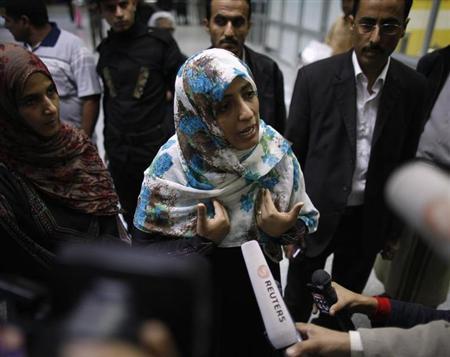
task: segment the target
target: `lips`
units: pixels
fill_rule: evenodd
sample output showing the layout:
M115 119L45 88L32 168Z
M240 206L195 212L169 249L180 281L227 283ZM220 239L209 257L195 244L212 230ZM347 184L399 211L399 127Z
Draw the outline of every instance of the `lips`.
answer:
M256 125L252 125L243 129L238 132L239 136L243 138L249 138L253 136L256 132Z
M383 51L381 49L377 48L366 48L363 50L364 54L371 56L377 56L383 54Z

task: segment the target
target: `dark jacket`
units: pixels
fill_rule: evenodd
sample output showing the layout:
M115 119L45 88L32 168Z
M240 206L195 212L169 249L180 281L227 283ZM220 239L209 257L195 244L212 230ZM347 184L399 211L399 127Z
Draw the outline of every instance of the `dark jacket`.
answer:
M422 57L419 61L417 67L417 71L427 77L429 85L430 101L429 105L427 109L426 118L428 118L441 90L447 79L450 69L450 45L446 47L435 51Z
M110 31L107 38L97 47L100 54L97 70L103 81L105 89L103 102L105 123L104 131L105 147L109 160L118 164L125 163L145 168L150 164L161 144L165 142L171 133L169 128L174 126L168 122L166 94L167 89L173 90L177 72L184 59L176 43L167 31L151 28L137 21L131 29L123 33L116 33Z
M437 320L443 320L450 321L450 310L440 310L432 308L419 304L400 301L391 299L391 313L387 320L383 321L383 326L410 328L416 325L426 323Z
M53 266L55 258L55 254L61 245L65 243L88 243L104 241L119 242L118 220L117 216L99 216L83 213L66 207L37 191L25 178L11 171L0 162L0 273L18 274L30 278L45 279Z
M286 120L286 110L284 98L284 86L283 75L276 62L275 62L267 56L256 52L252 50L248 47L244 45L245 49L246 62L250 69L254 77L257 88L260 108L260 115L263 120L278 131L283 134Z
M344 54L325 59L304 67L299 70L293 94L285 137L293 143L293 149L300 162L304 174L307 193L321 215L318 231L307 238L309 255L315 256L324 250L336 230L347 204L347 199L351 190L356 154L356 88L354 71L352 61L352 51ZM386 181L392 172L404 162L414 157L420 134L423 128L424 108L425 78L410 68L392 58L382 92L373 136L371 153L367 171L364 201L362 246L367 255L371 256L382 248L386 240L397 238L402 227L387 207L384 198L384 189Z

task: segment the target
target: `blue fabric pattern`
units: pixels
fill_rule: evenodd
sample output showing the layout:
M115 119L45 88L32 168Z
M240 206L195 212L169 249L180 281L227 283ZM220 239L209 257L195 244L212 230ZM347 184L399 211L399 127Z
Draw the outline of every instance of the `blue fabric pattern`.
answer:
M228 143L216 121L215 109L223 98L225 92L235 78L239 77L249 82L255 92L256 86L247 66L230 52L219 49L209 49L190 57L181 68L176 79L174 114L176 133L161 149L151 166L146 170L134 222L137 228L146 232L158 232L168 236L191 237L196 234L196 220L197 204L201 202L207 205L207 212L210 217L214 216L213 199L218 200L227 210L231 222L230 232L221 243L220 247L237 247L252 237L265 244L268 238L257 228L255 217L256 202L262 188L269 188L274 203L279 211L288 211L298 202L305 202L298 218L304 220L311 233L316 229L319 215L306 194L303 177L297 160L290 149L290 144L277 132L258 117L252 118L256 124L259 123L259 142L247 151L239 153Z

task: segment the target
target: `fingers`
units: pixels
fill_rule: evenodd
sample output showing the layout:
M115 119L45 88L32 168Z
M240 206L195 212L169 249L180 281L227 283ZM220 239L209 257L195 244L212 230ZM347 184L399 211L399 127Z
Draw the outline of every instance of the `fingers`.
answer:
M264 216L265 216L270 212L274 212L272 211L277 210L273 202L271 194L269 190L265 188L263 188L262 191L262 202L261 209Z
M287 357L293 357L308 356L308 352L310 352L313 348L314 342L312 342L307 339L311 330L314 326L310 324L300 323L296 323L296 327L304 339L302 341L295 344L286 349L285 353Z
M293 219L297 219L298 216L301 210L304 205L304 202L298 202L298 203L294 205L294 206L289 213L290 217Z
M202 235L206 228L207 222L206 206L202 203L198 203L200 204L197 204L197 230L198 234Z
M229 217L227 211L224 207L218 200L214 199L213 198L213 203L215 211L215 218L221 219L224 218L228 223L229 221Z

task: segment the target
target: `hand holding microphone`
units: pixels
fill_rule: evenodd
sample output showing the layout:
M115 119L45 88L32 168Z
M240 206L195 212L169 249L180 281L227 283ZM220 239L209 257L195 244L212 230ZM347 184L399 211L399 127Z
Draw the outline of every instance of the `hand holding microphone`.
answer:
M339 329L345 331L354 330L355 328L351 320L349 312L346 310L338 310L336 305L338 301L337 293L331 284L331 277L325 270L319 269L312 274L311 283L307 285L310 288L314 301L320 312L318 323L322 323L328 326L330 322L329 315L333 316L336 318ZM334 310L330 309L334 306Z

